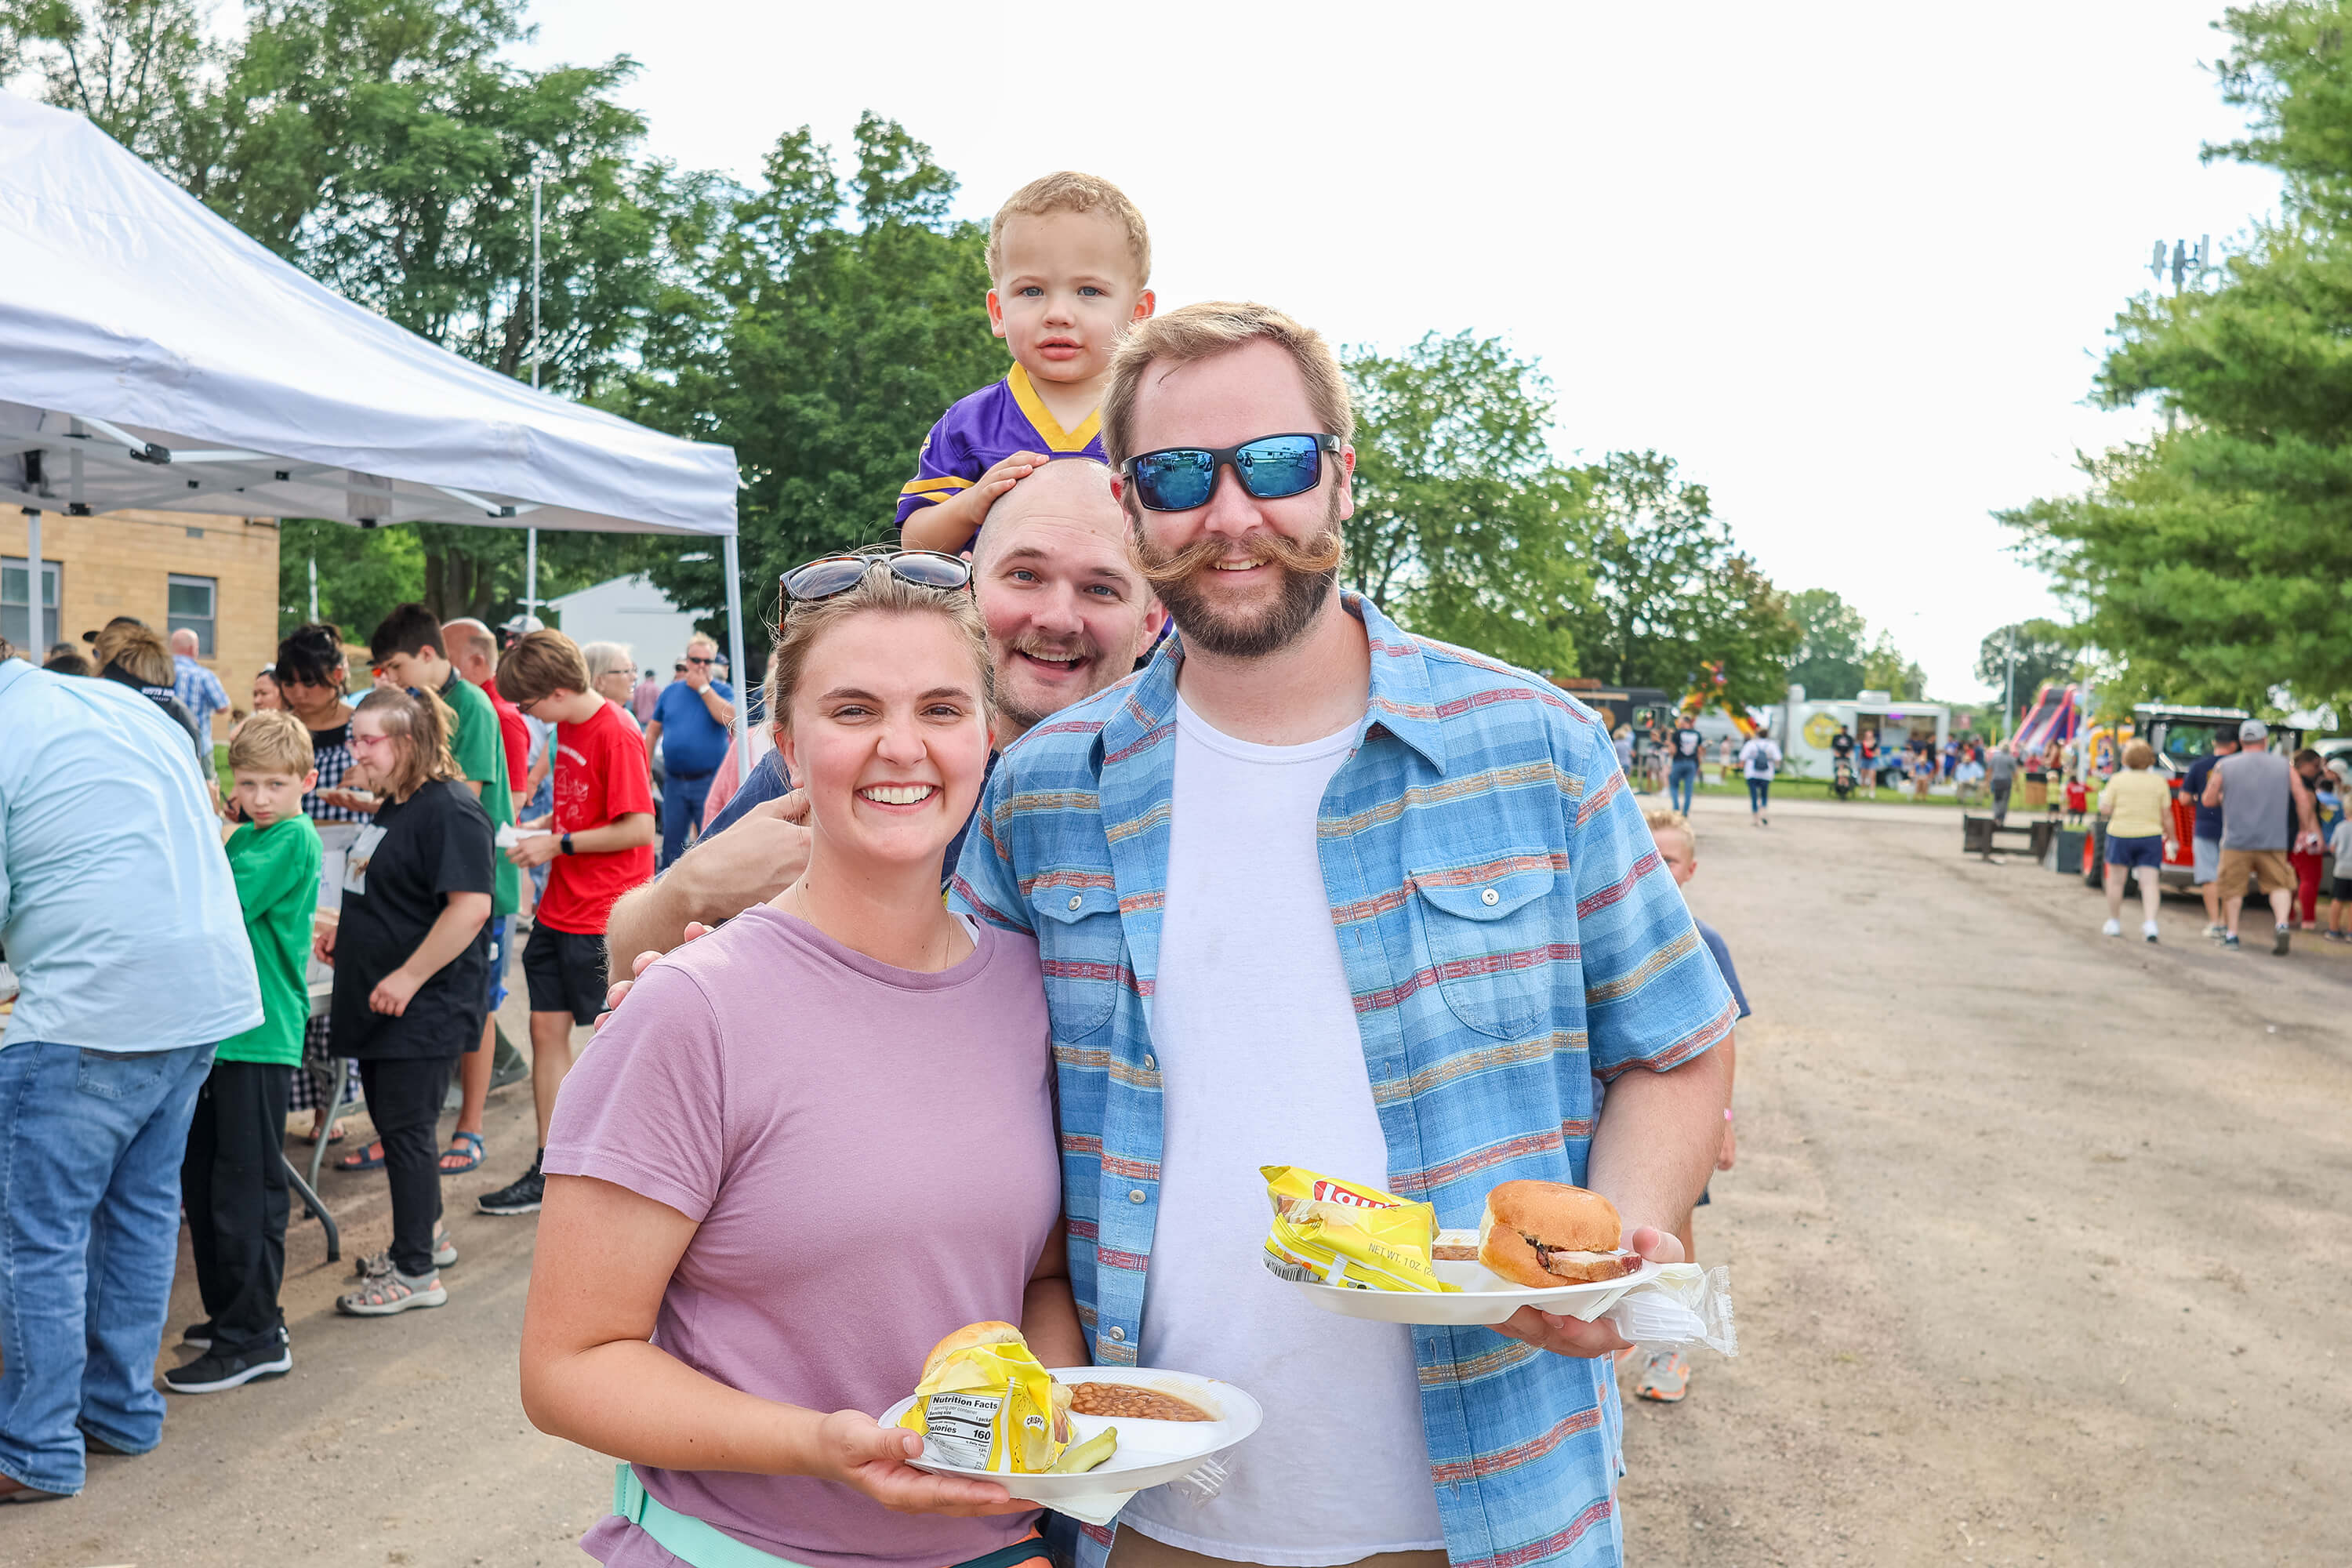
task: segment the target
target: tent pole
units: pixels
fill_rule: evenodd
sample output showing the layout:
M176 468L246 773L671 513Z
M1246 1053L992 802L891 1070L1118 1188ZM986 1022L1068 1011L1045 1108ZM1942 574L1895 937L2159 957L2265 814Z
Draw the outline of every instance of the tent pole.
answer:
M28 571L27 657L46 657L49 640L44 635L42 510L35 509L25 509L27 529ZM60 605L60 634L63 629Z
M531 234L532 250L530 373L532 388L538 389L541 383L541 198L542 176L534 167L531 184L532 194ZM537 529L527 530L526 590L523 613L527 616L535 616L537 607Z
M736 743L739 749L739 788L750 779L752 763L748 716L750 704L750 675L744 654L738 535L730 532L723 540L723 565L725 574L730 657L736 694Z
M309 610L308 620L312 623L319 622L318 578L314 551L309 557L308 566Z

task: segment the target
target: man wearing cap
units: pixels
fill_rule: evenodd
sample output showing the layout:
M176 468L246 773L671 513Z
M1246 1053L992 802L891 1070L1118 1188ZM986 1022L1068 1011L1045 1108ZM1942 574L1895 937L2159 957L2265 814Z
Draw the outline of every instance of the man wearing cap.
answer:
M2221 809L2220 875L2226 928L2221 944L2232 952L2240 947L2240 915L2250 877L2270 902L2275 921L2273 953L2283 956L2289 951L2291 899L2297 882L2288 858L2289 847L2310 848L2320 843L2314 796L2285 758L2267 749L2268 727L2259 719L2247 719L2239 728L2240 752L2214 765L2200 801Z

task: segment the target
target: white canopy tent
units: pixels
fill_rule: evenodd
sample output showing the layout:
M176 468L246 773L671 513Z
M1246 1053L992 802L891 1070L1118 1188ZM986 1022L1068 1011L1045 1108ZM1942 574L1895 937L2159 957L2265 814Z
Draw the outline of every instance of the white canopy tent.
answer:
M659 532L719 539L724 552L730 658L739 685L745 678L736 529L737 469L731 449L678 439L534 389L437 347L328 289L233 227L81 117L0 91L0 502L28 513L31 583L39 583L39 516L148 509L223 515L334 519L362 527L418 521L571 531Z

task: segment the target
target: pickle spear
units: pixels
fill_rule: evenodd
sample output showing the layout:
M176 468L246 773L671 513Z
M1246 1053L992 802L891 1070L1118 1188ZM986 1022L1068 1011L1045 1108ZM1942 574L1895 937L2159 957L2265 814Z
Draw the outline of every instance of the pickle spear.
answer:
M1108 1428L1092 1439L1068 1448L1053 1466L1050 1473L1073 1474L1087 1472L1106 1462L1114 1454L1117 1445L1116 1427Z

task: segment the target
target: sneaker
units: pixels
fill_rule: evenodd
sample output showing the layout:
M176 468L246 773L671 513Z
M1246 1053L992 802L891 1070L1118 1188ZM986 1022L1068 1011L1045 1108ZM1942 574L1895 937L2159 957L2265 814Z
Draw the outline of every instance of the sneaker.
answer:
M2101 929L2103 935L2112 938L2118 938L2122 933L2122 929L2118 921L2111 918L2104 921Z
M2239 951L2242 945L2240 938L2237 934L2225 932L2222 937L2219 939L2220 944L2223 949L2230 951Z
M1690 1371L1688 1360L1682 1352L1671 1350L1654 1350L1647 1352L1644 1366L1636 1378L1634 1392L1638 1397L1662 1403L1678 1403L1686 1396Z
M281 1339L278 1342L239 1352L208 1352L194 1361L163 1373L161 1381L171 1392L194 1394L225 1391L255 1380L280 1376L290 1371L292 1364L290 1351Z
M2203 934L2207 939L2220 942L2227 934L2226 927L2216 922L2204 928Z
M2159 931L2157 922L2150 921L2143 922L2141 932L2145 942L2157 943L2159 940Z
M2273 955L2283 956L2288 954L2290 948L2290 926L2284 924L2275 926L2273 944L2272 950Z
M436 1226L433 1242L432 1261L436 1268L449 1267L458 1261L458 1253L445 1226ZM363 1256L355 1261L352 1278L362 1279L390 1272L393 1268L389 1249L376 1254Z
M2329 928L2323 932L2325 939L2331 942L2341 943L2352 939L2347 939L2347 933Z
M517 1215L538 1211L543 1200L544 1180L541 1163L544 1153L542 1150L534 1159L529 1170L518 1180L498 1192L478 1197L478 1208L482 1214L499 1216Z
M414 1309L439 1307L448 1299L436 1271L421 1277L411 1277L393 1268L381 1275L371 1276L360 1289L337 1298L336 1310L349 1316L391 1316Z
M210 1350L214 1342L214 1325L208 1321L190 1324L182 1333L180 1343L201 1352Z

